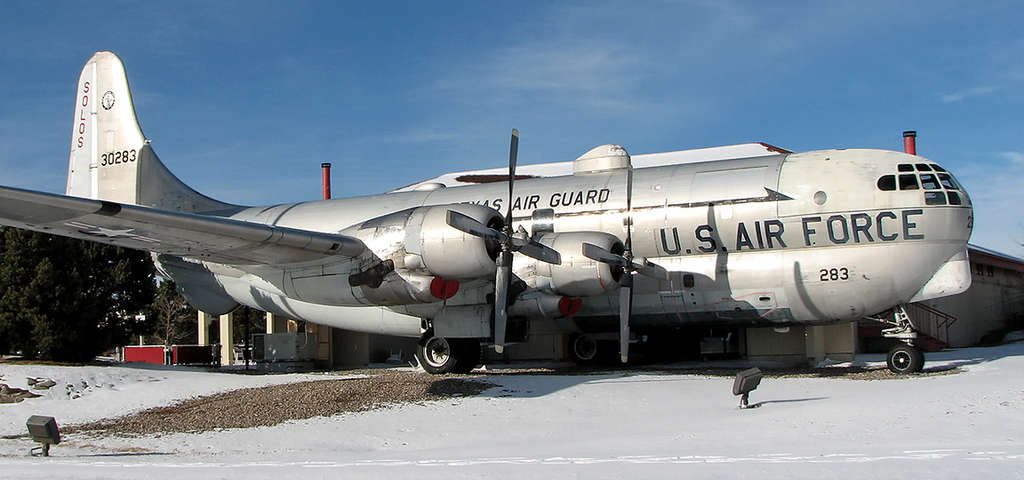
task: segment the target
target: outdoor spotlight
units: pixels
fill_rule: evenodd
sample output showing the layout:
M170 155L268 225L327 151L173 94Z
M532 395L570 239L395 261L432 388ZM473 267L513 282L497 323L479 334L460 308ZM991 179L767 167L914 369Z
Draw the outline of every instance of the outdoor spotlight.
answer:
M739 372L735 379L733 387L733 395L740 395L740 402L739 407L742 409L748 408L749 393L757 388L763 376L760 369L755 367Z
M43 445L34 448L30 451L32 456L49 456L49 449L51 444L59 444L61 439L58 425L53 417L34 415L28 419L26 424L32 440Z

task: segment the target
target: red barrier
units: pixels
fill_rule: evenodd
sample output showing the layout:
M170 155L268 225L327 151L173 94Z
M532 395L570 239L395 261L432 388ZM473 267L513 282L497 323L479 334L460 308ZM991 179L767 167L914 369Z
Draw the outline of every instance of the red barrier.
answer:
M141 363L165 365L165 346L124 346L124 361L127 363Z

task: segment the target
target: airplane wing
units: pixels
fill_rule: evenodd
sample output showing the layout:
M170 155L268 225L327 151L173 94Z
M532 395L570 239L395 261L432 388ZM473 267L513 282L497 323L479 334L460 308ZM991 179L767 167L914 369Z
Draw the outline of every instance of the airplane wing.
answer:
M348 236L254 223L227 218L162 210L107 201L79 198L0 186L0 224L129 248L235 265L283 265L318 260L329 256L358 257L367 250L361 240Z

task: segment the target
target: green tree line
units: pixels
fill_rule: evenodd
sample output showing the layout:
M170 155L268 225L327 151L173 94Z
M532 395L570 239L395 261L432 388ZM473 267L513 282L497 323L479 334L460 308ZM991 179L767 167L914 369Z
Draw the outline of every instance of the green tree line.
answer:
M155 269L148 253L7 227L0 230L0 353L38 359L77 362L87 361L115 346L123 345L140 335L153 335L160 317L161 302L175 304L180 318L183 302L178 295L177 304L167 298L177 296L172 282L163 282L158 288Z
M174 281L158 277L150 253L7 227L0 227L0 355L17 355L25 358L70 362L86 362L119 346L137 344L141 335L145 343L159 345L192 344L197 341L197 313L178 292ZM235 312L234 320L237 336L265 331L264 312L243 307ZM212 325L210 338L216 338L216 325Z

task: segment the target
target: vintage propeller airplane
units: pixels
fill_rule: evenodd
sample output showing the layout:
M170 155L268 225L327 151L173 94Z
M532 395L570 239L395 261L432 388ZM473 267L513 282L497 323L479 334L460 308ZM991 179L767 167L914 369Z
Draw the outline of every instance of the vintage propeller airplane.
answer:
M946 169L922 157L891 151L856 149L793 153L761 143L631 157L621 146L602 144L574 161L516 167L519 133L513 129L508 168L447 174L381 195L260 207L233 206L202 195L181 182L160 161L138 125L123 63L114 53L98 51L85 65L77 86L66 196L0 186L0 224L149 251L162 274L174 280L194 307L213 314L227 313L241 304L293 318L356 331L420 338L417 356L423 368L432 373L469 371L481 361L481 346L492 345L500 353L507 343L524 341L533 322L550 321L572 334L569 351L578 362L591 361L617 339L621 361L628 361L630 343L640 333L678 325L783 326L851 321L892 309L888 335L905 341L889 353L889 367L898 372L919 372L925 359L912 342L917 332L902 307L908 303L959 293L971 284L966 246L973 225L970 198Z

